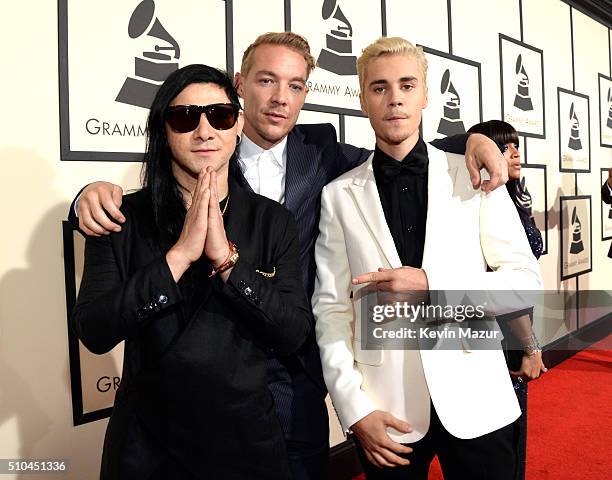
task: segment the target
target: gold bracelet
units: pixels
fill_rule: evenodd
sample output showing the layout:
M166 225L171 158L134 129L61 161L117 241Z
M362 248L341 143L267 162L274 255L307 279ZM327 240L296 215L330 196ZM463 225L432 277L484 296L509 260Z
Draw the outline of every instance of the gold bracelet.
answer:
M232 241L228 241L229 252L228 256L224 262L216 269L214 267L209 277L210 278L231 268L235 266L239 258L239 252L236 246Z

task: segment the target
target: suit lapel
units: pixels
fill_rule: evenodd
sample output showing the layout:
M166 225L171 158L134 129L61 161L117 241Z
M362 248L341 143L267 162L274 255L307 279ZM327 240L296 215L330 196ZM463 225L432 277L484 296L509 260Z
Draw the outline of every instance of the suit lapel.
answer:
M426 232L423 255L422 268L426 270L431 269L432 265L445 263L444 256L448 255L452 256L458 254L453 248L449 248L449 236L452 240L454 227L451 222L455 219L451 212L454 207L453 197L457 172L457 166L449 165L448 158L444 153L428 145L429 166L428 171L428 204L426 224Z
M248 200L246 197L244 187L242 187L238 179L230 176L229 183L229 193L230 197L228 201L228 210L224 219L224 224L228 240L238 242L240 237L241 228L244 223L243 218L244 212L248 212L249 210L247 206ZM252 191L250 187L248 191Z
M432 148L428 145L429 166L428 171L428 204L426 226L426 233L422 266L425 270L434 263L439 263L447 252L453 256L456 252L448 248L449 228L453 228L448 222L452 219L453 195L460 193L455 191L458 166L449 165L448 159L444 153ZM386 221L372 168L373 153L369 158L358 170L353 181L348 187L372 236L375 240L392 268L397 268L402 266L393 238Z
M288 136L287 145L287 159L285 183L285 205L288 210L295 213L302 202L302 199L309 194L313 183L313 178L316 174L318 168L317 155L317 149L315 145L305 144L302 133L292 130Z
M392 235L386 222L386 218L383 211L372 167L373 153L364 164L358 168L353 182L349 185L349 189L361 213L365 223L392 268L397 268L402 266Z

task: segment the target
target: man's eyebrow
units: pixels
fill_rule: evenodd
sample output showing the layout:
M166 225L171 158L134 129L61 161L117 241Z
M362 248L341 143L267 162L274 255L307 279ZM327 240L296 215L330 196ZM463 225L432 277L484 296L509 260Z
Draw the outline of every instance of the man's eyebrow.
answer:
M275 78L279 78L277 74L271 71L265 70L260 70L256 72L256 75L263 75L270 76ZM305 84L307 80L303 77L297 76L295 77L294 77L290 80L291 82L296 81L298 81Z
M278 77L277 76L274 72L266 70L260 70L256 72L256 75L265 75L274 77Z
M387 85L388 83L387 81L383 79L378 79L380 80L374 80L369 83L369 86L378 85Z
M418 78L415 76L407 76L399 78L398 83L410 82L414 81L418 81ZM369 86L380 85L386 85L389 83L387 80L381 79L377 79L379 80L374 80L369 83Z

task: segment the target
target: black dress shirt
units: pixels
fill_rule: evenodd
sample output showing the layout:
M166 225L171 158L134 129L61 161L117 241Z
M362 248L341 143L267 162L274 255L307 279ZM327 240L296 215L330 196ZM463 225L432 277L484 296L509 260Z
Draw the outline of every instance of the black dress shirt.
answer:
M400 258L402 265L421 268L423 255L426 226L428 194L427 190L428 172L428 163L427 146L420 137L417 144L401 162L392 158L376 147L373 160L373 170L384 214Z

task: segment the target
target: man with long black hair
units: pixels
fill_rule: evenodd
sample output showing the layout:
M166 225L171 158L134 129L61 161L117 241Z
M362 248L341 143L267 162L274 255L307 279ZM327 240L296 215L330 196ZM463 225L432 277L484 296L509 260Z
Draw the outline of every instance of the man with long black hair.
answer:
M285 444L266 379L266 358L271 350L284 357L297 351L311 331L311 312L303 290L299 262L299 242L293 216L279 204L239 187L230 172L237 170L235 148L243 123L237 95L227 74L205 65L190 65L171 74L158 91L149 113L142 189L122 198L123 229L108 236L87 238L83 279L71 324L84 345L94 353L104 353L125 340L124 368L104 444L101 478L139 480L194 479L288 480L290 476Z

